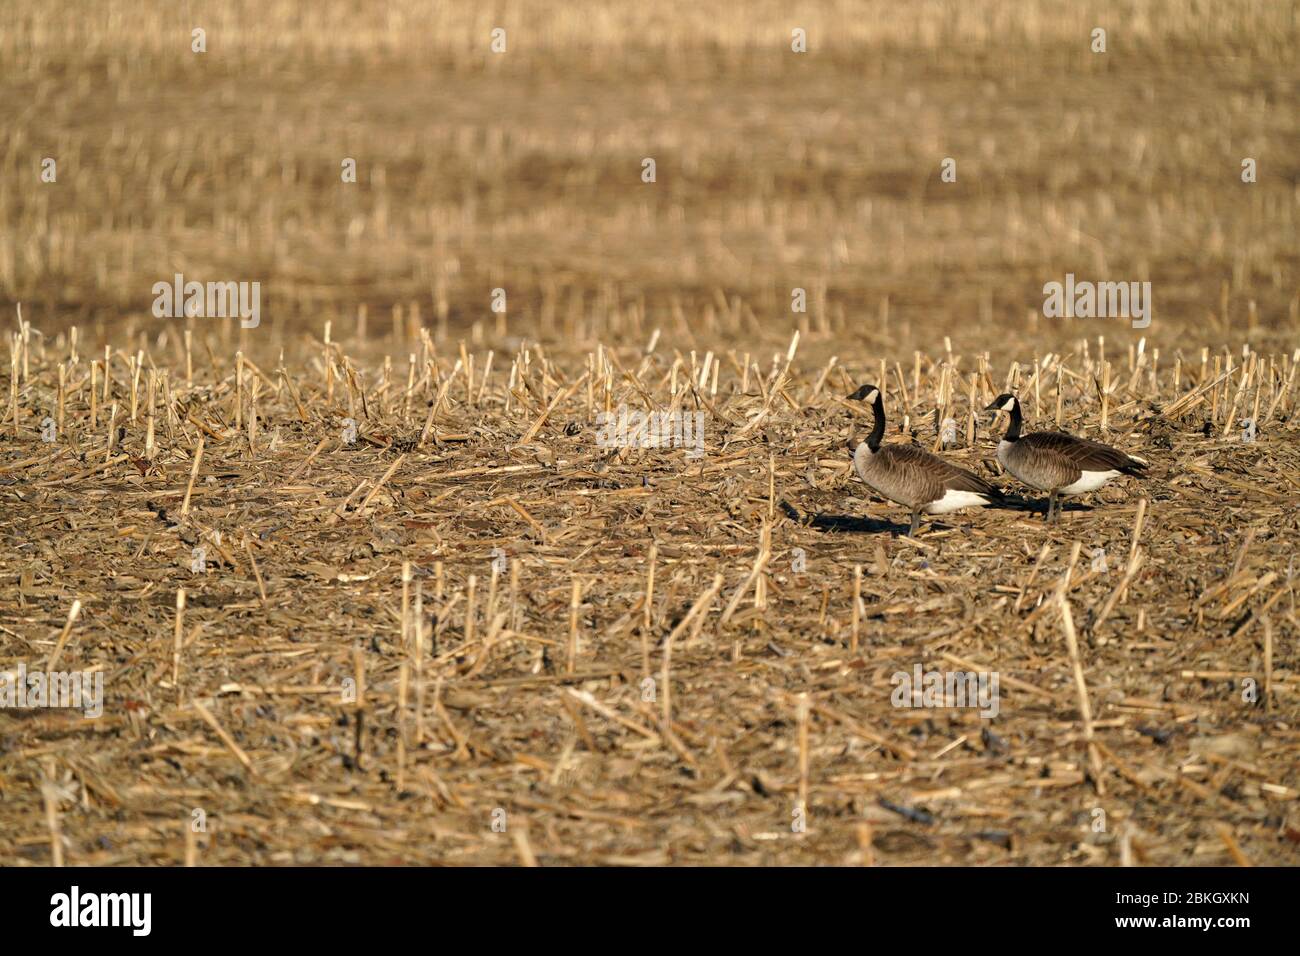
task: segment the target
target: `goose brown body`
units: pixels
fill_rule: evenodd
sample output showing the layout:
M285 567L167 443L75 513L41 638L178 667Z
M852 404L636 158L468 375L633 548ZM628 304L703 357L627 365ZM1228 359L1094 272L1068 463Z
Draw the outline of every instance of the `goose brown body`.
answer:
M998 459L1008 471L1027 484L1041 491L1063 491L1081 481L1086 473L1108 473L1141 475L1146 466L1142 461L1104 444L1058 432L1035 432L1011 442L1000 443Z
M854 456L855 470L862 481L883 497L914 510L930 513L944 513L936 509L949 492L961 492L985 498L984 505L999 495L990 484L971 472L949 463L913 445L883 445L873 453L864 441L858 447Z

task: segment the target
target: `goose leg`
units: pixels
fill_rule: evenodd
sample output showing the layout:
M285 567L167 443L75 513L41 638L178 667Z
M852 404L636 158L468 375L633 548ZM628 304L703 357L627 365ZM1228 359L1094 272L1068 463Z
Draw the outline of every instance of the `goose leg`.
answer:
M915 537L919 529L919 511L913 510L911 514L911 519L910 528L908 534L909 537Z
M1060 501L1056 492L1052 492L1049 497L1049 523L1059 523L1060 517Z

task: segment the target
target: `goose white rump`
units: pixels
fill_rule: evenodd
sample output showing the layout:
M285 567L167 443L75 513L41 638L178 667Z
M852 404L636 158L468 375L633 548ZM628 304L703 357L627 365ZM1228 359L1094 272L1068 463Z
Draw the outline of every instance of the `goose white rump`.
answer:
M1104 471L1083 471L1080 478L1071 484L1059 489L1058 494L1063 495L1078 495L1097 490L1114 478L1122 473L1117 470L1108 470Z
M961 509L971 507L983 507L990 504L990 500L985 494L968 491L948 489L942 497L923 506L921 510L927 514L936 515L949 513Z

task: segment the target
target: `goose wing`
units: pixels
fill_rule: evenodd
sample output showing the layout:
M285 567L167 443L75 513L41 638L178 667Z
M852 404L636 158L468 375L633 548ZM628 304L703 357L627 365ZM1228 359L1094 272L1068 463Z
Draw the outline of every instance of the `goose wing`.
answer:
M1147 465L1144 461L1132 458L1123 452L1102 443L1058 432L1037 432L1020 439L1032 449L1062 459L1075 469L1070 481L1076 481L1082 471L1096 472L1117 471L1133 474L1138 473Z

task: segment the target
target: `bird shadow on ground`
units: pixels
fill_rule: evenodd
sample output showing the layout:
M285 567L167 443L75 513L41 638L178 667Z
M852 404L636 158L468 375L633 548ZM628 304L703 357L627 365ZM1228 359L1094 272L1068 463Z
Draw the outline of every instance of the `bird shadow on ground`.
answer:
M841 515L825 513L803 513L783 499L780 503L781 510L791 519L803 525L822 531L867 534L888 534L905 535L910 528L907 522L900 523L857 515ZM1030 517L1042 517L1047 506L1046 499L1021 497L1017 495L1008 495L1002 501L989 506L987 510L1006 510L1023 512ZM1062 511L1092 512L1095 506L1076 502L1063 502ZM930 527L937 529L950 529L954 526L936 517L930 519Z
M1027 498L1019 495L1006 495L1002 501L990 505L988 510L1009 510L1025 512L1032 516L1042 517L1047 507L1047 497L1041 497ZM1079 502L1062 501L1061 511L1091 512L1095 510L1095 506Z
M823 531L873 534L880 533L890 533L905 534L909 529L908 523L897 523L868 517L858 516L826 514L805 514L800 512L786 501L782 501L780 505L785 514L798 523Z

